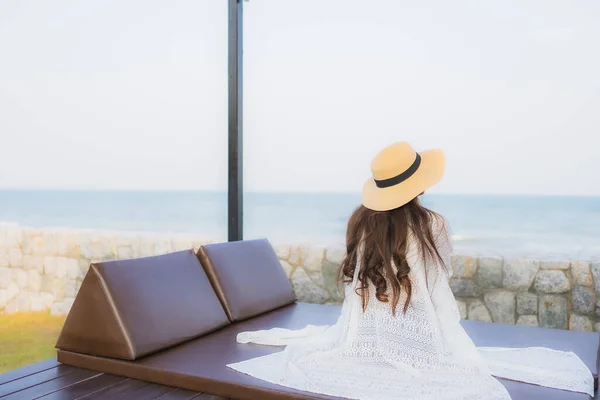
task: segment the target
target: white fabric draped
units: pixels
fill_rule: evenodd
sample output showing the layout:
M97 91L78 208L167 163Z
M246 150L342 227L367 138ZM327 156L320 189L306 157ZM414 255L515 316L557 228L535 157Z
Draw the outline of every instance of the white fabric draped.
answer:
M389 304L377 301L372 287L367 308L363 313L360 295L356 295L357 265L353 283L346 285L344 302L338 322L331 326L309 326L299 330L275 328L261 331L239 333L238 343L250 343L287 347L281 352L228 365L230 368L268 382L300 390L351 399L370 400L404 399L409 400L510 400L508 392L493 376L560 389L586 393L593 396L593 377L590 371L574 353L542 348L511 349L507 348L477 348L460 325L460 313L448 283L451 273L440 265L429 265L427 272L414 244L410 244L408 260L413 289L411 302L406 313L402 314L403 297L399 303L399 309L394 317ZM437 245L446 265L450 265L451 248L446 230L433 226L437 233Z

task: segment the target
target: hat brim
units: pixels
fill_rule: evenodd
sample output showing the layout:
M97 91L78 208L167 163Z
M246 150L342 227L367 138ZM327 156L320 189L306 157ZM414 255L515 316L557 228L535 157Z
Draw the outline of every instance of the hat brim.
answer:
M376 211L386 211L401 207L409 202L431 187L438 183L443 177L445 169L445 158L444 153L440 150L431 150L427 151L419 152L421 159L421 163L417 171L409 178L405 181L393 186L385 188L379 188L372 177L364 184L362 195L362 204L367 208Z

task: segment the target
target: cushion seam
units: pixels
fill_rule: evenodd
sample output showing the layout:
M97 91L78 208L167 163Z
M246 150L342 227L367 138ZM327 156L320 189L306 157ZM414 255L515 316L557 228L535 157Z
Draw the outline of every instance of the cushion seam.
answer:
M96 268L92 268L98 279L99 279L100 285L109 303L111 310L124 337L131 357L133 359L135 359L134 349L132 344L131 339L125 327L121 317L115 305L114 299L111 294L103 277Z

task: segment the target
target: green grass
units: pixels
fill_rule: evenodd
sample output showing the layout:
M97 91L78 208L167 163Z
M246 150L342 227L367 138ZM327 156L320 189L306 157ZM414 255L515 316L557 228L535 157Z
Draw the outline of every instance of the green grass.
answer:
M30 313L21 313L10 315L0 315L0 373L18 368L56 356L55 344L66 317L55 317L46 312L32 312Z

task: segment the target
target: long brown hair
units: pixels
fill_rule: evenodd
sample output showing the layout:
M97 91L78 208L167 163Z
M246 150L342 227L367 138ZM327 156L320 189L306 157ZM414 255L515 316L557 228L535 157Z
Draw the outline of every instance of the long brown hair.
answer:
M357 294L361 295L363 311L368 306L368 289L372 284L375 288L377 300L391 303L394 316L402 292L406 293L406 301L402 308L405 314L411 299L412 291L412 283L409 277L410 267L407 261L408 241L409 235L412 233L425 266L438 260L441 266L445 264L437 248L432 226L437 221L439 226L445 229L442 217L421 205L417 197L404 206L389 211L377 212L360 205L353 213L348 223L346 238L346 256L340 265L339 276L344 283L352 282L356 266L360 264L358 276Z

